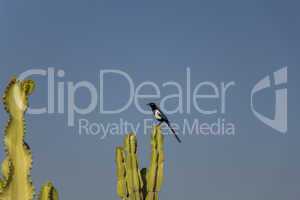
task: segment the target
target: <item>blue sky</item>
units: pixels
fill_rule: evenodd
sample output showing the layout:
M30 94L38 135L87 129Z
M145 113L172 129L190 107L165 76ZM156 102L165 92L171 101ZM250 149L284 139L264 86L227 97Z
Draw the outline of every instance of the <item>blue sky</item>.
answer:
M65 0L41 1L34 0L22 1L1 0L0 5L0 63L1 71L0 88L2 92L9 78L30 69L46 69L50 67L65 70L65 76L56 82L70 82L89 81L97 86L99 71L106 69L116 69L128 73L136 85L146 81L151 81L159 85L163 96L172 93L172 89L165 89L160 85L168 81L176 81L185 87L187 66L191 69L191 81L194 88L199 82L210 81L218 85L222 82L234 81L236 85L227 97L227 111L225 115L219 113L211 116L203 116L193 108L191 113L173 114L168 117L174 122L181 123L183 119L212 122L221 117L237 125L235 136L182 136L183 142L180 146L168 135L165 140L166 168L165 182L161 194L161 199L190 199L221 200L244 199L269 200L296 199L300 196L299 149L299 129L297 113L299 113L299 81L299 4L295 1L121 1L69 1ZM43 182L49 179L53 181L59 190L61 199L117 199L115 188L116 183L114 163L114 148L122 143L122 136L110 136L103 140L96 136L78 134L78 127L67 127L67 114L56 114L27 115L28 129L27 140L33 151L34 164L32 173L35 185L39 187ZM250 109L250 93L252 88L259 80L288 65L288 133L284 135L265 125L255 118ZM133 104L127 110L119 114L107 115L95 111L87 115L77 115L75 119L84 118L92 122L109 123L118 122L121 117L133 123L138 123L152 116L140 113ZM119 105L128 95L126 84L119 78L107 79L105 90L106 105L113 107ZM30 99L33 106L41 106L46 104L47 96L47 87L45 77L35 76L37 90ZM265 96L261 95L257 101L258 108L269 116L273 115L274 94L271 89ZM149 135L138 133L141 166L147 166L149 158ZM84 108L90 100L87 92L83 91L76 96L76 103ZM0 125L3 131L8 116L2 108L0 115ZM177 104L171 102L170 107Z

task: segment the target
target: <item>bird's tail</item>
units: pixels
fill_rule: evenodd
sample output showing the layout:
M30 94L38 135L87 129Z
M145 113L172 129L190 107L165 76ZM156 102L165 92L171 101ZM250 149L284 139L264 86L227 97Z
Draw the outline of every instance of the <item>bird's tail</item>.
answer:
M178 142L181 143L182 142L178 135L176 134L175 130L171 127L170 123L167 123L168 126L172 132Z

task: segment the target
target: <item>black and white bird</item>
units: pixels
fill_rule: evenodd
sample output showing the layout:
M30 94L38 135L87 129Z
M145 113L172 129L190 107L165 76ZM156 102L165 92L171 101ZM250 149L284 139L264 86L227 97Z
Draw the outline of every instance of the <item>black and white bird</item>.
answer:
M166 116L155 103L150 103L146 105L149 105L152 110L154 116L156 120L160 122L160 124L162 123L166 123L179 143L181 143L181 140L180 139L173 128L172 128L168 119Z

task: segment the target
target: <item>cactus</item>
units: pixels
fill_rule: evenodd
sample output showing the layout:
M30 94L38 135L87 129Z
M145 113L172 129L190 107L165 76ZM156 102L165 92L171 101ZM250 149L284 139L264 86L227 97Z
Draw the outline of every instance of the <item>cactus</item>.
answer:
M137 140L135 134L133 133L128 134L125 138L124 147L116 147L116 162L117 184L117 193L119 197L123 200L158 200L158 193L161 188L163 180L164 160L164 152L163 148L164 140L163 136L161 132L160 126L156 126L153 128L153 132L151 136L151 143L152 149L150 166L148 170L145 168L141 170L139 168L137 152Z
M44 185L43 185L39 196L39 200L58 200L58 193L56 189L54 187L51 182L49 182Z
M5 109L9 115L9 120L5 129L4 144L6 156L2 164L2 178L0 181L0 200L33 200L35 192L30 175L32 163L32 155L29 146L24 142L25 130L25 120L24 116L28 105L28 96L33 92L35 85L33 81L29 80L20 81L13 78L8 85L3 96L3 100ZM57 199L57 192L50 192L55 190L51 184L48 184L43 187L40 198L42 200L49 199L47 200Z

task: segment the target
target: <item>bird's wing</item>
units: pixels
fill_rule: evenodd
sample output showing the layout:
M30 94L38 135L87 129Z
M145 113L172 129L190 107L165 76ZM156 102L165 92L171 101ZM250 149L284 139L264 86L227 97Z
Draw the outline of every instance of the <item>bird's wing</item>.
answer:
M165 114L159 109L157 109L161 120L166 121L164 122L169 123L169 121Z

